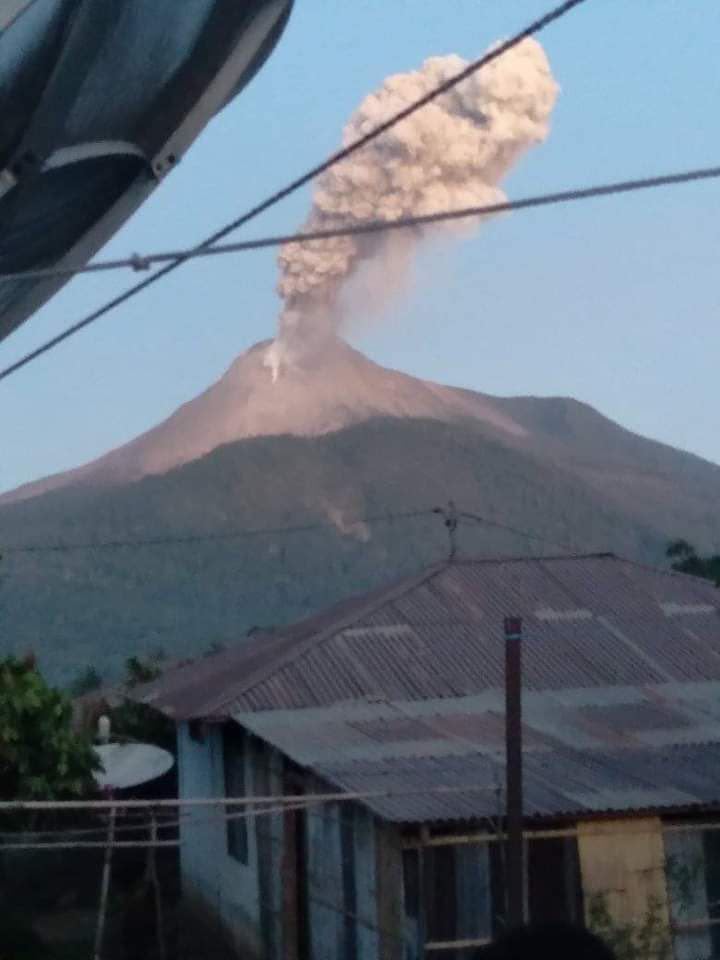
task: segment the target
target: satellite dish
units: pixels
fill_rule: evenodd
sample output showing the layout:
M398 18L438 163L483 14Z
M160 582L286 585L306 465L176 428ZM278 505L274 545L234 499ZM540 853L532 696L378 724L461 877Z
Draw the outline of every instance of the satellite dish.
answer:
M174 758L169 752L153 745L138 743L108 743L94 747L104 769L95 773L95 780L100 789L128 789L158 778L168 772L174 764Z

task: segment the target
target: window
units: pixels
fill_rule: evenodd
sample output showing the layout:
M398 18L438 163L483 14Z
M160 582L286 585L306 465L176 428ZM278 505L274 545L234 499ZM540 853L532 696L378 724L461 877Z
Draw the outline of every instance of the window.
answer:
M720 919L720 830L705 830L703 834L703 848L705 864L705 889L707 908L707 916L712 921L711 932L712 953L716 956L720 948L720 927L718 923Z
M188 733L191 740L197 743L204 743L205 739L205 732L203 722L196 720L191 720L188 724Z
M424 942L427 955L443 960L466 960L477 947L503 930L505 910L505 859L503 846L496 842L482 843L436 844L419 850L407 849L403 857L406 938L410 946ZM583 922L583 900L577 842L575 838L555 837L527 841L525 858L526 910L529 921L542 923Z
M425 913L427 940L433 942L454 941L461 939L460 932L461 922L469 918L461 915L461 905L458 899L458 884L462 868L459 855L464 852L461 847L441 846L428 848L424 852L423 872L425 881ZM464 933L472 936L475 931L465 929Z
M574 837L555 837L530 840L526 846L528 911L531 922L552 923L569 923L582 922L583 916L582 886L577 841Z
M226 797L241 798L246 796L245 764L246 760L246 738L242 730L233 723L228 723L223 730L223 758L225 793ZM231 806L226 809L229 816L227 823L227 850L229 855L243 864L248 864L248 845L247 818L235 816L245 812L242 807Z
M582 884L577 841L576 837L544 837L526 840L524 850L525 888L525 914L530 923L582 923L584 918ZM503 930L506 907L505 851L498 842L490 845L490 873L493 905L492 922L493 936Z
M666 880L671 912L675 956L680 960L690 960L699 957L716 956L720 947L720 829L692 829L689 824L670 824L664 834Z
M406 938L409 956L413 954L412 945L425 941L429 955L454 960L456 956L468 956L468 950L491 938L491 911L489 845L465 844L427 847L421 851L405 850L403 858ZM466 942L469 946L456 951L435 945Z
M345 960L357 960L358 954L358 933L357 922L358 900L355 847L355 818L353 810L348 804L341 805L340 820L341 875L342 883L342 900L344 907L344 935L343 940L344 948L340 956Z

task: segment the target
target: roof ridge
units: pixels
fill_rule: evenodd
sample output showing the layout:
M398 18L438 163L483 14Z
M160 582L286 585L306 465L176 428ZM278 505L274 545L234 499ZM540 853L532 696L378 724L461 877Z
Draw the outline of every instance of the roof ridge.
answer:
M592 551L588 552L574 552L531 556L524 554L501 556L477 556L471 555L454 557L453 566L480 564L523 563L540 562L560 560L609 559L623 561L625 558L611 551Z
M414 577L405 579L377 595L370 601L358 607L337 621L302 639L273 662L260 667L237 688L230 693L226 692L204 708L209 713L218 711L242 695L246 694L290 663L294 662L329 638L345 629L354 622L366 616L385 604L398 598L429 581L453 563L446 560L433 565ZM350 601L353 597L349 597L334 606L341 606Z
M467 556L454 558L453 564L460 565L541 562L571 560L606 559L633 566L648 572L665 576L690 580L695 584L708 585L712 590L718 587L709 579L698 575L653 564L615 553L613 550L603 551L578 552L563 554L551 554L535 556L519 555L500 557Z
M718 586L710 579L694 574L670 568L655 566L642 561L624 557L617 557L624 563L653 573L675 578L689 580L698 585L706 585L711 589L717 590Z

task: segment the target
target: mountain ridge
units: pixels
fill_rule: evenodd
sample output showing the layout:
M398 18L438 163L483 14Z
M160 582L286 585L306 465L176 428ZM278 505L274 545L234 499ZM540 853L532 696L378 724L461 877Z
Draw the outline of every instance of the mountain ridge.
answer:
M459 551L481 556L610 551L658 564L669 539L683 536L704 551L720 548L720 467L625 430L589 406L568 398L494 398L419 381L377 366L347 347L329 368L295 371L273 386L263 363L264 344L237 360L201 409L194 400L180 408L198 436L181 448L163 438L162 424L119 450L126 463L101 458L77 473L63 474L54 488L0 501L0 552L4 553L0 597L0 650L35 648L48 675L64 682L89 663L111 678L127 656L163 647L170 656L198 654L216 642L233 643L252 627L279 625L307 616L338 599L414 573L448 555L448 537L442 519L427 512L454 499L460 508L488 518L490 524L461 524ZM312 430L251 435L247 404L280 427L307 413L298 400L307 389L312 409L329 397ZM152 470L162 459L142 459L159 436L162 455L183 457L198 444L210 443L213 449L166 470ZM228 424L245 435L214 445L228 433ZM367 405L358 411L358 395Z
M429 416L443 420L466 416L482 419L510 433L523 431L494 407L494 399L471 391L464 392L379 366L337 338L327 343L315 364L306 360L302 367L289 368L276 383L264 360L271 341L259 342L235 360L219 380L154 427L129 442L80 467L34 481L0 496L0 504L34 496L73 482L125 482L152 473L161 473L206 454L221 445L254 436L293 435L307 436L322 435L375 416L418 417Z

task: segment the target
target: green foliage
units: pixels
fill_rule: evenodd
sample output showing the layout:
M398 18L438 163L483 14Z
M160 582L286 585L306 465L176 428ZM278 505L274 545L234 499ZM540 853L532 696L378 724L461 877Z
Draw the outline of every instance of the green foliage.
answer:
M155 743L173 752L176 744L175 724L161 713L143 704L130 700L125 700L121 705L110 711L111 726L113 739ZM158 677L162 671L161 663L164 658L163 652L159 650L150 658L129 657L126 663L125 689L130 690L144 683L150 682Z
M133 483L53 491L21 502L0 504L3 545L94 542L169 538L162 547L27 553L8 551L2 563L2 653L35 645L45 673L53 682L70 683L79 664L97 664L105 681L118 682L130 654L143 657L162 644L174 659L200 655L212 640L235 644L253 624L264 627L294 622L342 598L414 573L448 555L448 533L437 515L369 524L366 538L362 529L346 533L328 523L330 505L349 519L431 508L453 499L459 506L552 540L656 562L663 558L669 530L680 529L707 552L720 540L720 519L708 521L707 504L718 490L719 469L629 435L582 406L563 401L516 401L503 401L503 409L528 430L528 439L505 444L496 428L481 423L378 419L320 437L262 437L220 447L196 462ZM458 537L460 553L480 555L527 554L528 543L517 535L488 527L462 525ZM229 531L267 529L267 534L235 538ZM192 533L219 534L215 539L187 542ZM654 494L648 495L647 475L660 477ZM560 550L549 543L533 545L538 552ZM282 535L281 528L305 526L309 529Z
M674 570L710 580L720 587L720 554L715 554L705 557L699 556L694 547L687 540L679 539L669 543L666 552L667 557L673 560L671 565Z
M646 913L637 923L620 924L612 918L608 904L607 896L603 894L594 894L589 897L588 908L588 927L608 944L614 952L618 960L669 960L672 956L672 939L671 932L663 916L662 904L655 898L650 898Z
M61 692L48 686L31 661L8 657L0 661L0 797L4 800L65 800L86 796L94 790L93 773L100 765L89 738L75 733L72 728L72 710L70 700Z
M147 683L151 682L159 677L161 673L161 668L160 664L165 655L162 651L158 651L152 657L145 660L137 656L132 656L127 659L125 664L126 670L126 686L132 688Z
M69 690L70 696L74 698L80 697L97 690L102 686L102 678L98 671L93 666L89 666L82 671L78 675L70 685Z

